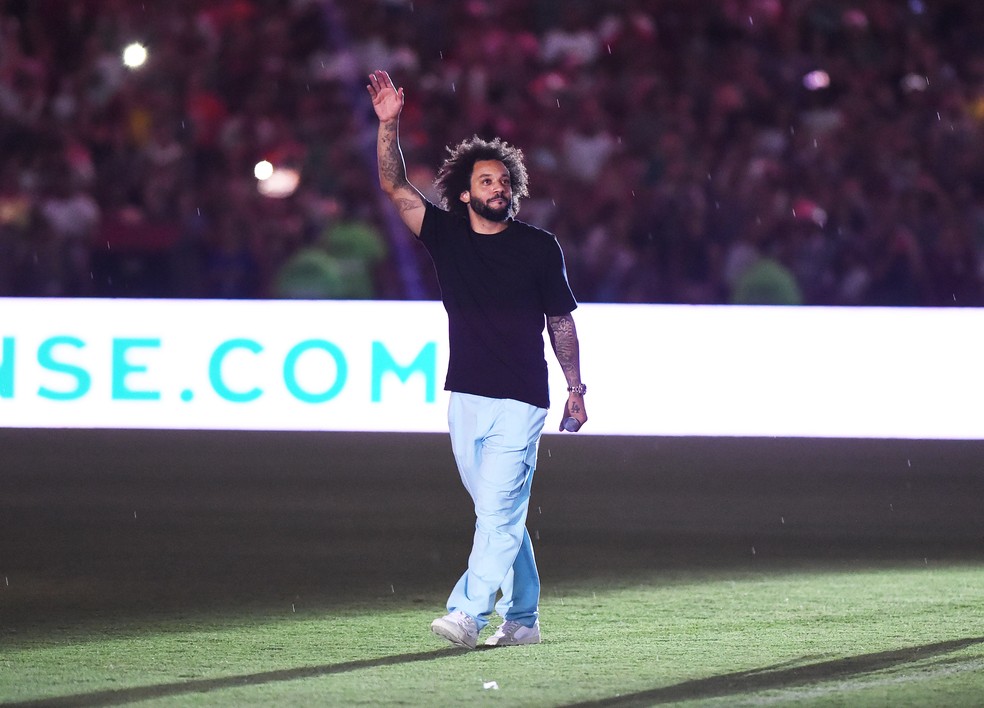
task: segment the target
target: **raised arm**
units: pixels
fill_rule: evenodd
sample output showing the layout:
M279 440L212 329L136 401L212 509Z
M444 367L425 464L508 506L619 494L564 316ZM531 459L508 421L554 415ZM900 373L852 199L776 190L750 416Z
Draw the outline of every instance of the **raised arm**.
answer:
M559 316L548 316L547 320L550 343L561 366L566 379L569 391L569 396L565 406L563 418L574 417L582 427L588 419L584 404L584 395L583 390L577 390L582 386L579 357L579 346L575 323L570 313ZM564 430L562 420L559 430Z
M367 87L376 114L379 120L377 143L378 173L380 186L394 204L402 220L415 236L419 236L423 221L425 209L423 195L408 181L405 164L398 139L399 117L404 101L403 87L397 89L386 71L378 70L370 75Z

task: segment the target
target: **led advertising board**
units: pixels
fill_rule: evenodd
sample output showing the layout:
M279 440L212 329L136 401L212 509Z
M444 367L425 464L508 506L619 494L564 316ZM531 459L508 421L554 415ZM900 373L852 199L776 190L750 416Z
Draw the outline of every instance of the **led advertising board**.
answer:
M0 428L120 428L446 432L447 319L440 302L0 299ZM576 312L589 422L578 435L600 435L984 439L984 309L735 307L583 304ZM547 343L552 405L546 432L556 431L562 414L566 383Z

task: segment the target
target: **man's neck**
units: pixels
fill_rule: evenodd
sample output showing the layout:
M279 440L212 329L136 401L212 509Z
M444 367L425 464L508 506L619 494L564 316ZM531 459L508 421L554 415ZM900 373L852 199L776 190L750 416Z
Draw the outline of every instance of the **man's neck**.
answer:
M492 221L480 216L473 211L469 209L469 218L471 229L478 234L491 235L499 233L508 228L508 221Z

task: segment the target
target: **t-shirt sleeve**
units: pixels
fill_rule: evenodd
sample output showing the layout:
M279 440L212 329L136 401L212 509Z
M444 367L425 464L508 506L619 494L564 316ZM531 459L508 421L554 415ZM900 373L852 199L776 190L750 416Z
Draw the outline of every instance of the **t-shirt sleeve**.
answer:
M541 290L544 312L546 316L558 316L570 313L577 308L577 302L572 292L568 281L563 253L559 243L556 238L552 236L547 242Z
M424 200L425 208L425 213L418 239L429 251L433 252L436 247L440 235L443 231L442 226L443 220L448 218L449 214L429 201Z

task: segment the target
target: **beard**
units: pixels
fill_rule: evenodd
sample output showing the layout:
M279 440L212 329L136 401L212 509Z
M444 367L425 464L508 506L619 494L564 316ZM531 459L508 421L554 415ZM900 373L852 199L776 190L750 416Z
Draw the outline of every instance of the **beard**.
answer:
M469 203L469 207L479 216L493 222L502 222L511 216L512 210L512 204L507 199L502 207L495 207L489 206L488 202L482 202L473 199Z

